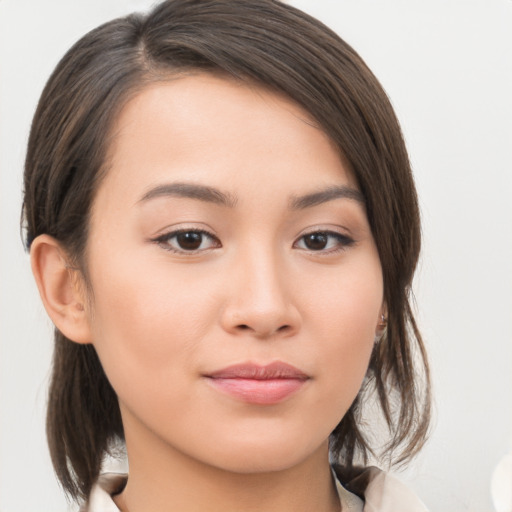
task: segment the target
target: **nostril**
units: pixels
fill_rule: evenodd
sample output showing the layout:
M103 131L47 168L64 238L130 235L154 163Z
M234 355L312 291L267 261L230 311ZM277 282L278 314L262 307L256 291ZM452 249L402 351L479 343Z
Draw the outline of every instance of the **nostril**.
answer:
M279 327L273 332L276 332L274 333L287 331L291 329L291 327L288 323ZM237 324L237 329L242 330L257 330L255 329L250 327L249 325L245 324L239 324L238 326Z

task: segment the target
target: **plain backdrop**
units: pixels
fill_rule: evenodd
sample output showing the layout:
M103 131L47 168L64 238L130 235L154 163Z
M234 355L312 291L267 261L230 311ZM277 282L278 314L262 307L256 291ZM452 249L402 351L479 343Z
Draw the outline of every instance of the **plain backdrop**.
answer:
M402 476L421 496L433 512L491 512L490 481L493 469L512 445L512 0L297 0L291 2L324 21L355 47L383 83L401 120L417 180L423 218L424 250L415 288L420 321L431 356L436 398L436 418L431 440L422 454ZM147 0L0 0L0 441L0 512L65 512L68 508L51 470L44 437L44 414L47 380L52 346L50 325L39 302L19 234L22 168L30 121L43 84L61 56L76 39L105 20L136 10L144 10L154 2Z

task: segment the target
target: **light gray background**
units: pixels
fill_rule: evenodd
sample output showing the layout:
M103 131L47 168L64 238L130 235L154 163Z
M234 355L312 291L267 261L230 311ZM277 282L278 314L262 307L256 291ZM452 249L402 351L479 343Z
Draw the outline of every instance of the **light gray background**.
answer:
M512 445L512 0L298 0L291 2L326 22L359 51L386 88L402 123L417 179L424 225L424 253L416 284L419 318L430 351L436 394L436 424L428 447L402 477L414 487L433 512L492 512L489 488L491 472ZM44 439L44 407L51 348L51 328L40 305L20 239L18 225L23 158L31 117L45 81L60 57L77 38L103 21L153 4L151 0L0 0L0 466L0 512L63 512L68 509L52 473Z

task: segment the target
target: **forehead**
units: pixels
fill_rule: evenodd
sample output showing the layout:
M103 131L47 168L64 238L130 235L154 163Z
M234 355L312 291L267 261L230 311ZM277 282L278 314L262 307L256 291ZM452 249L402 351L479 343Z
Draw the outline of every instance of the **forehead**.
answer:
M350 171L337 148L307 112L287 97L251 83L242 82L207 74L195 74L149 85L131 99L123 108L112 130L108 161L109 170L103 187L144 189L170 179L199 181L236 188L254 180L263 180L279 188L322 186L341 181L354 185Z

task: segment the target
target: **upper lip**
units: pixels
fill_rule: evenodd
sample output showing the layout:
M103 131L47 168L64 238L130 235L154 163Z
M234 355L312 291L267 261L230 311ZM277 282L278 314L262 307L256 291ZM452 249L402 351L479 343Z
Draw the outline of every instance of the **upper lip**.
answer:
M252 363L235 364L208 374L205 376L215 379L242 379L261 380L284 379L292 379L307 380L309 376L294 366L280 361L276 361L269 364L263 365Z

